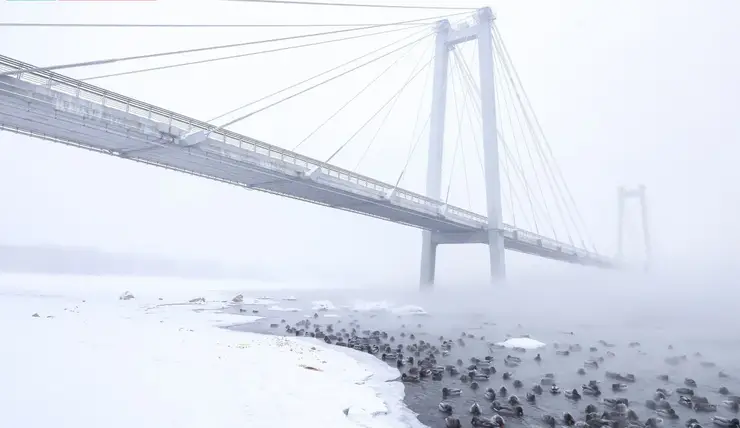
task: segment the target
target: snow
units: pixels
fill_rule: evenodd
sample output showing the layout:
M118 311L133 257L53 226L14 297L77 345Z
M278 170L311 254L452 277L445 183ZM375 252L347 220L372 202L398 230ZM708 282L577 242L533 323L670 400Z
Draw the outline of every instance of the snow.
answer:
M317 301L313 301L312 304L312 310L326 311L335 310L336 310L336 308L334 304L330 301L326 300L319 300Z
M296 308L287 308L276 305L268 308L269 311L288 312L300 312L301 310L302 309Z
M395 306L391 303L387 301L368 301L358 300L352 305L347 308L356 312L390 312L397 315L426 315L427 313L422 307L414 305L409 305Z
M514 348L516 347L526 349L538 349L546 346L546 344L537 340L531 338L525 337L521 337L517 338L511 338L503 342L497 343L497 345L503 346L507 348Z
M221 313L235 294L245 291L234 286L221 290L213 283L207 288L148 282L142 287L135 277L110 281L88 278L76 283L73 278L38 278L30 280L0 274L0 336L3 340L0 362L0 400L3 404L3 419L8 426L104 427L220 427L243 423L252 426L298 426L390 428L423 427L402 403L404 388L400 382L385 382L399 376L398 371L368 354L337 347L329 347L314 339L267 336L214 327L253 321L260 317ZM119 295L128 290L135 298L119 301ZM187 303L202 296L204 303Z

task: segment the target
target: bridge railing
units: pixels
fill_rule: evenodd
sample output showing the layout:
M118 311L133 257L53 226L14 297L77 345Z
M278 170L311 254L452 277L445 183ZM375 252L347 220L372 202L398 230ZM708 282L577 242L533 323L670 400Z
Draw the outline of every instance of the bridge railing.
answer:
M436 212L440 212L446 204L420 194L397 188L391 185L315 159L224 129L215 130L215 126L205 122L128 97L51 71L39 70L31 72L21 71L37 67L0 54L0 71L20 71L10 76L25 82L45 87L64 94L147 119L189 132L202 130L207 132L212 131L211 135L216 134L223 143L307 169L318 168L326 175L364 187L384 194L395 189L395 197L427 207ZM505 224L504 229L510 232L516 232L518 237L555 249L559 248L583 257L607 260L598 254ZM446 213L478 223L482 228L487 225L488 220L485 216L453 206L446 206Z
M24 72L20 70L37 68L34 66L0 54L0 71L21 71L11 76L22 81L49 88L68 95L118 110L189 132L202 130L207 132L216 128L211 124L122 95L54 72L41 70L32 72ZM348 181L375 191L386 193L392 190L394 186L312 158L304 156L258 140L224 129L219 129L210 134L218 135L223 143L308 169L320 168L324 174L344 181ZM441 202L417 193L401 189L396 189L396 197L440 211L445 204ZM483 226L487 225L487 217L455 207L447 207L450 214L477 222Z

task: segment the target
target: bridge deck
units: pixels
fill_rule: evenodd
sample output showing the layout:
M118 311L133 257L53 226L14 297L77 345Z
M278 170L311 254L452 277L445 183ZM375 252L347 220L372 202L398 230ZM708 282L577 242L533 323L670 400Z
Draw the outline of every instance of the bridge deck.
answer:
M258 190L434 231L455 237L448 242L486 242L487 217L333 166L227 130L210 131L213 126L195 119L153 106L53 72L40 71L0 77L0 128L10 131L79 147ZM601 255L508 225L503 225L506 248L516 251L567 262L608 268L617 266L612 260ZM34 68L34 66L0 55L0 72Z

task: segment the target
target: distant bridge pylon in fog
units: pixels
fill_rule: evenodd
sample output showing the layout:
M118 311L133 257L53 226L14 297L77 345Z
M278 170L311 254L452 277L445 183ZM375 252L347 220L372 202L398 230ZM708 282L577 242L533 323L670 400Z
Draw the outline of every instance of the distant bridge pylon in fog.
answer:
M437 245L444 244L488 244L491 276L493 281L505 278L505 249L568 263L612 269L621 266L615 259L600 254L586 232L585 225L501 38L490 8L482 8L456 26L438 17L257 41L71 64L38 67L6 56L0 56L0 129L239 186L422 229L421 284L424 288L434 283ZM174 68L303 47L409 30L412 34L224 114L217 119L247 108L251 111L221 126L206 122L103 89L86 81ZM405 163L398 174L386 183L355 171L376 139L379 127L354 168L337 166L336 156L380 113L387 109L381 128L404 90L428 65L433 73L431 111L417 138L414 126ZM399 57L293 148L285 149L227 129L232 125L382 59ZM304 143L419 44L436 34L434 57L417 63L406 81L349 139L323 138L323 144L341 143L331 156L322 160L296 152ZM376 27L402 26L411 23L415 26L231 56L118 72L78 80L56 73L60 70L190 53L365 30ZM459 149L468 197L467 210L449 202L452 175L444 193L442 171L448 91L452 96L458 120L452 166L454 170ZM412 191L402 181L427 125L429 146L426 174L426 196ZM485 214L473 211L467 173L480 165L486 196ZM477 42L478 71L472 74L461 49L468 42ZM474 142L479 165L466 166L463 141ZM628 193L620 191L620 256L622 204ZM399 133L395 130L389 145L398 148ZM481 133L483 155L481 160L475 135ZM461 138L464 123L470 127L471 138ZM294 121L286 116L284 128L293 128ZM269 100L285 92L294 92L275 101ZM504 206L512 217L504 222ZM461 119L468 107L475 113ZM646 246L650 243L645 225ZM306 83L321 78L320 83ZM644 188L641 194L644 211Z
M645 253L644 266L644 271L649 271L652 263L652 257L651 238L649 228L648 212L646 196L646 188L643 184L634 188L627 188L621 185L618 189L618 231L617 229L618 241L617 258L621 263L624 259L624 232L625 212L626 202L633 200L637 201L640 205L641 219L641 226L643 237L643 244Z

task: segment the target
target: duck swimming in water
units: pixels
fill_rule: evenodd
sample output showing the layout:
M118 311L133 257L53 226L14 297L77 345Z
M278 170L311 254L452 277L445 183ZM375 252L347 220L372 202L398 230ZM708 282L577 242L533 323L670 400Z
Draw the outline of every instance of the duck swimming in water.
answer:
M605 398L604 397L603 402L605 406L615 408L619 403L623 404L628 405L628 400L625 398ZM647 401L651 401L653 400L649 400ZM650 408L649 405L648 408Z
M442 392L443 398L445 398L451 396L460 396L462 391L461 389L457 388L452 388L444 387L442 388Z
M492 416L490 421L492 422L495 427L499 428L503 428L505 426L505 422L504 418L500 415L496 414Z
M478 416L473 416L471 420L471 424L473 427L488 428L494 428L496 427L493 423L492 421L482 418Z
M598 386L594 384L591 384L587 385L585 383L582 387L583 393L586 395L597 396L601 395L601 392Z
M517 363L521 363L522 361L523 360L519 357L508 355L507 355L505 359L506 360L512 361Z
M514 380L512 385L516 388L518 389L523 387L523 383L519 380Z
M499 390L499 395L503 397L507 396L508 392L508 391L505 386L502 386Z
M535 394L531 392L527 392L526 395L526 400L530 403L535 403L536 401L536 396Z
M484 397L486 400L493 401L496 399L496 394L493 388L487 388L485 392Z
M663 425L663 419L654 417L651 417L646 420L645 425L646 428L657 428Z
M440 402L438 406L438 408L441 412L446 413L452 413L453 411L453 407L450 403L444 402Z
M550 393L554 395L560 394L561 392L560 388L558 386L554 385L552 385L550 389Z
M702 428L697 419L693 418L691 418L687 420L685 424L686 428Z
M627 389L628 388L626 384L620 383L615 383L613 384L612 385L612 390L616 392L623 391Z
M567 389L565 392L566 399L567 398L574 400L579 400L582 398L579 392L575 388L569 391Z
M694 404L693 402L693 407L694 411L699 412L713 412L717 410L717 406L712 404L710 404L707 402L695 402Z
M474 380L479 381L488 381L490 377L487 375L482 373L478 373L474 371L470 371L469 373L469 377Z
M668 409L657 409L656 412L659 415L667 419L678 419L679 417L676 413L674 409L670 408L666 408Z
M404 373L401 376L401 380L402 382L413 383L418 383L419 381L419 377L417 376L411 375Z
M730 400L726 400L722 402L723 406L732 411L736 412L740 411L740 404L738 401Z
M552 428L554 428L557 423L554 417L548 414L544 414L542 417L542 419L544 423Z
M461 423L459 419L451 416L449 416L445 418L445 427L448 428L461 428Z
M520 406L509 406L503 405L497 401L494 401L491 406L492 409L501 415L511 416L515 417L519 417L523 416L523 408Z
M566 412L564 412L562 416L563 422L566 426L573 426L575 423L576 422L574 418L570 413Z
M714 416L712 419L712 423L718 426L729 428L736 428L740 427L740 420L737 418L733 418L731 419L718 416Z
M678 401L678 405L679 404L685 407L691 408L693 407L693 403L691 399L688 397L684 396L680 396Z
M696 381L690 378L685 378L684 383L686 386L695 388L696 387L697 387Z
M518 405L521 403L516 395L513 395L509 397L508 402L511 406Z
M655 392L663 394L664 397L667 397L673 395L673 391L669 389L662 388L657 388Z
M476 415L480 415L482 412L480 406L477 402L474 402L471 406L469 410L471 414Z
M543 392L543 388L538 384L534 384L531 391L538 395L541 395Z

